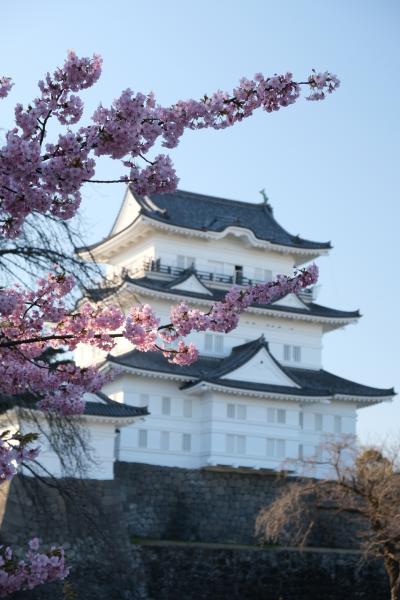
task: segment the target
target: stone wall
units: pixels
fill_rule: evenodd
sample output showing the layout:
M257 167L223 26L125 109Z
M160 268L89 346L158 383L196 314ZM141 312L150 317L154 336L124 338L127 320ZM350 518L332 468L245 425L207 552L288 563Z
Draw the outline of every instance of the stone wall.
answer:
M372 563L361 565L357 553L324 552L268 549L223 548L169 545L163 546L151 545L138 548L144 568L144 579L147 584L147 598L154 600L334 600L386 600L389 596L385 576L380 564Z
M254 545L254 521L259 510L274 499L288 481L274 476L252 472L243 473L200 470L173 469L133 463L116 463L114 481L90 481L62 480L41 482L19 477L0 488L0 513L3 517L0 542L21 546L35 534L48 543L63 541L73 570L69 580L77 600L222 600L227 598L237 600L382 600L387 597L386 580L381 564L373 563L361 566L360 555L354 548L354 537L351 531L357 528L352 515L336 515L322 510L311 543L319 548L308 548L304 553L293 549L268 548L260 549ZM21 600L63 600L62 585L57 584L20 595Z
M71 544L81 539L97 538L106 540L116 536L128 538L124 524L125 518L121 511L122 507L119 486L115 481L105 481L66 479L61 480L45 479L39 480L28 477L17 476L13 480L0 486L0 514L2 518L0 533L0 542L21 545L25 544L30 537L39 536L46 544L61 541Z
M122 509L130 535L158 539L245 544L253 544L255 519L260 510L273 501L288 483L287 479L255 471L243 472L168 468L136 463L118 462L115 468L115 480L121 492ZM353 548L358 546L353 534L358 525L353 514L338 514L333 511L320 511L316 526L309 541L310 545L340 548Z
M130 569L119 563L105 565L98 563L90 568L79 568L73 571L69 580L69 596L81 600L387 600L389 596L387 582L381 565L376 563L360 564L358 553L340 551L308 551L300 552L296 550L215 547L192 544L155 544L135 545L130 554ZM15 600L63 600L62 585L57 584L17 595Z

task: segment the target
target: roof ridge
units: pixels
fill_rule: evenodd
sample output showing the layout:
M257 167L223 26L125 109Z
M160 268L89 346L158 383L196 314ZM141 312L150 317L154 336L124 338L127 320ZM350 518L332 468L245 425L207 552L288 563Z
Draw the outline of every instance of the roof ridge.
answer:
M252 206L260 208L264 207L264 202L250 202L246 201L227 198L211 195L199 193L181 189L177 189L173 194L178 194L187 195L198 198L203 198L212 201L240 204L242 204L247 207Z

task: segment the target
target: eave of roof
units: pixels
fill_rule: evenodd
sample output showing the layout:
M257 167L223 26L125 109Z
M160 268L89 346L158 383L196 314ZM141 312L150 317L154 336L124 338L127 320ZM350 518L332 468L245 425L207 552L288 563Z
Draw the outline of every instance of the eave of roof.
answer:
M185 280L182 275L171 281L166 281L147 277L133 278L126 276L123 283L115 287L99 288L88 291L89 298L94 301L102 301L115 294L124 287L124 283L134 287L144 293L160 296L173 301L176 298L189 298L201 304L207 303L208 304L222 300L228 291L207 287L202 280L201 284L209 290L212 295L199 293L180 289L172 289L172 286L176 285ZM261 312L277 316L292 318L297 316L303 320L317 320L320 322L329 322L333 324L345 324L356 320L361 317L359 310L353 311L343 311L330 308L312 302L304 305L304 309L293 307L273 304L267 305L253 305L247 309L250 312Z
M99 400L94 401L90 400L86 401L84 414L79 417L95 417L111 419L130 420L148 415L147 407L137 407L117 402L111 399L102 392L91 394ZM30 394L26 394L15 396L0 394L0 413L14 408L18 408L39 411L36 407L37 398Z
M91 253L96 254L119 238L122 240L131 229L140 222L183 233L217 239L230 232L236 233L241 231L249 237L253 244L272 249L273 251L306 255L310 258L324 254L332 248L331 242L316 242L291 235L276 222L270 209L263 203L251 203L225 199L178 190L172 194L154 194L150 198L137 196L132 190L132 195L140 207L139 213L131 223L119 231L94 244L76 249L78 254L89 257Z
M256 238L288 247L310 249L331 249L331 242L316 242L289 234L274 218L271 209L264 203L250 203L190 192L178 189L176 192L163 194L154 194L150 197L152 204L156 205L159 210L155 211L146 202L146 198L135 196L142 209L143 213L155 220L174 224L180 227L195 230L221 232L231 226L247 229L253 232Z
M115 417L120 418L142 417L149 414L147 407L138 407L114 401L107 396L102 392L97 392L95 395L99 398L100 402L92 401L88 401L86 402L84 415L93 416L100 416L115 418Z
M257 340L235 347L229 356L221 359L210 357L200 357L196 363L185 367L169 363L160 353L154 352L142 353L135 350L120 356L108 356L109 364L133 370L138 375L143 374L147 376L153 373L157 376L162 376L182 382L182 389L191 389L204 383L205 385L251 393L284 396L288 398L298 397L299 402L302 398L313 399L317 398L353 401L359 404L366 404L392 399L395 394L394 388L383 389L366 386L340 377L324 370L303 369L283 366L273 356L273 359L279 367L298 387L279 386L245 381L232 380L223 376L246 363L263 346L269 351L265 341L262 337Z

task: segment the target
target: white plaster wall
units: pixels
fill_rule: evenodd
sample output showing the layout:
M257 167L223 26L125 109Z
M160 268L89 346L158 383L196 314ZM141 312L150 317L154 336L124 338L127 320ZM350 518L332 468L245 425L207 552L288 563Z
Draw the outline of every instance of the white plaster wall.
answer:
M254 279L257 268L271 270L274 275L281 273L290 273L293 266L293 257L288 254L284 255L258 248L252 247L242 239L228 236L218 240L208 240L157 231L153 236L156 257L160 257L165 264L177 265L177 255L195 257L197 270L211 271L209 261L220 261L225 263L224 274L233 275L235 265L243 265L243 275Z
M231 351L233 347L253 340L263 334L268 342L271 353L280 362L289 366L316 369L321 368L322 358L322 340L323 330L320 324L279 317L267 317L261 314L250 313L246 312L241 317L238 327L228 334L222 334L224 338L222 354L205 350L205 333L194 333L186 338L196 344L202 354L208 354L216 356L227 356ZM163 323L168 323L171 306L179 302L178 297L175 301L162 300L142 294L135 297L135 302L139 301L150 304ZM78 345L75 356L78 363L83 366L104 361L106 353L91 346L85 345ZM301 346L301 363L284 360L284 344ZM116 356L130 351L133 347L130 343L122 339L117 341L116 348L111 352ZM199 309L206 311L210 308L207 305L195 304ZM125 305L126 311L131 307L130 302ZM191 306L190 299L184 299Z
M260 314L245 312L241 317L237 328L233 331L224 335L223 351L222 355L228 355L233 347L253 340L263 334L268 342L271 352L279 362L284 362L283 351L283 346L287 344L300 346L302 357L301 363L288 362L284 364L306 368L321 369L322 355L322 341L323 329L321 324L280 317L270 317ZM161 322L168 322L170 307L175 302L146 297L144 294L140 300L150 303L161 318ZM188 339L198 345L201 353L206 354L204 333L194 333ZM210 308L207 305L195 304L199 309L206 311ZM190 297L184 300L191 306ZM179 302L178 298L175 303Z
M273 275L279 274L288 274L292 272L293 264L293 257L289 254L283 254L260 248L254 248L241 238L236 238L230 235L218 240L212 240L186 236L157 230L147 232L145 239L141 238L136 241L134 237L130 246L113 255L110 261L113 265L122 267L131 265L138 259L139 255L147 255L162 259L162 263L173 266L178 266L177 255L183 256L194 257L196 268L205 271L213 271L212 261L224 262L223 274L233 275L235 265L243 265L243 273L246 277L253 278L257 277L257 269L271 270Z
M132 269L139 268L143 266L144 261L151 259L155 257L155 250L154 243L151 236L144 238L146 239L140 238L139 242L133 240L132 246L114 255L110 260L113 262L108 267L106 273L107 277L112 278L113 274L120 275L122 268Z
M38 445L40 446L40 453L37 459L41 466L54 476L58 478L63 477L82 477L90 479L100 479L102 480L113 479L113 475L115 435L116 425L100 418L95 421L90 418L84 421L85 433L87 436L87 443L90 450L90 455L92 460L87 460L85 464L85 470L81 472L77 470L75 461L64 471L57 453L53 450L46 433L48 427L45 421L41 419L39 427L30 421L23 422L24 431L35 432L39 433ZM26 475L32 475L29 471L25 470Z
M322 326L314 323L302 322L281 318L264 317L260 315L246 313L241 316L238 328L227 334L223 334L223 351L219 353L207 350L205 346L205 333L193 333L186 339L196 344L201 354L217 356L227 356L235 346L254 340L263 334L268 342L270 351L275 358L284 365L310 369L320 369L322 365ZM77 363L82 366L86 366L103 362L106 357L106 353L92 346L79 344L75 353ZM167 301L163 302L143 297L142 300L151 304L163 324L169 322L169 313L172 303ZM284 344L301 346L301 359L299 363L292 361L285 361L284 356ZM122 339L117 341L116 347L112 351L112 355L119 355L130 351L134 347L126 340ZM207 311L206 306L200 308Z
M316 450L337 435L334 431L334 416L341 416L343 434L355 433L356 407L353 403L335 401L328 404L319 403L302 405L295 401L281 401L265 398L253 398L230 393L209 391L202 395L196 395L179 389L180 383L132 374L123 374L105 386L105 392L116 400L139 405L143 403L143 396L147 394L150 415L121 431L120 460L162 465L195 468L207 465L224 465L245 466L254 468L297 469L296 462L299 456L299 445L303 446L303 457L315 456ZM246 451L239 453L227 451L227 435L246 436ZM267 456L267 439L285 440L285 455L281 457ZM269 422L267 411L272 408L285 410L285 423ZM228 418L228 404L245 407L245 418ZM190 453L182 450L182 436L185 432L191 435L192 445ZM171 397L171 415L162 415L162 396ZM138 448L139 429L147 430L148 448ZM192 417L184 417L183 404L185 398L192 400ZM160 449L161 432L169 432L169 450ZM315 431L315 414L323 414L323 431ZM322 476L322 469L317 469L312 475ZM301 427L299 414L303 412L303 427Z

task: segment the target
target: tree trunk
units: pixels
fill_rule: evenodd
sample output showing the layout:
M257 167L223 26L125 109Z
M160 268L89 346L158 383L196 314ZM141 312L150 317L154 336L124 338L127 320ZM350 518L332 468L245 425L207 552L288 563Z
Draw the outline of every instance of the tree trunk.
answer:
M390 600L400 600L400 563L389 556L384 556L384 563L385 569L389 579L390 591Z

